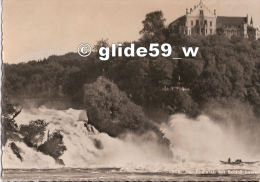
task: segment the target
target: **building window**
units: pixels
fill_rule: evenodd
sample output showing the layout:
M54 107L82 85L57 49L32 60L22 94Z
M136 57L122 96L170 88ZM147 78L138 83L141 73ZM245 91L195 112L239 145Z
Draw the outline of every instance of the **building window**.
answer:
M207 20L204 20L204 25L208 26L207 25Z
M207 33L207 28L206 30L206 35Z
M210 34L212 34L213 33L211 28L210 30Z
M196 25L199 25L199 20L196 20Z
M212 21L210 21L210 25L212 28Z
M203 27L201 30L201 33L205 32L204 31Z
M200 10L200 15L203 15L203 10Z
M191 26L193 26L193 20L191 20Z

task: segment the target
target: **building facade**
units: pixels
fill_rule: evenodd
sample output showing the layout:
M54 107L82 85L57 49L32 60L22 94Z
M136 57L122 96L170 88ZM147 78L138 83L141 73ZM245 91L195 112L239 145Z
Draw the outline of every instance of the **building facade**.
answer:
M228 37L236 36L245 38L258 39L260 35L260 31L253 26L253 21L252 16L250 23L248 16L244 17L237 17L217 16L216 10L210 10L201 0L200 3L192 8L186 10L186 14L172 22L169 26L170 31L181 34L188 35L192 35L197 34L205 36L210 35L219 34L223 34Z

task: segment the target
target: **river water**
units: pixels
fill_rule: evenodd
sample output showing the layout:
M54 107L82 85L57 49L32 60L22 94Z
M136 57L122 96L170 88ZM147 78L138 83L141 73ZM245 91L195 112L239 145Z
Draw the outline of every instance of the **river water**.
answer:
M183 171L183 174L177 174L162 172L153 173L149 172L129 172L123 171L118 168L109 168L87 169L83 169L77 168L73 169L67 168L63 168L61 169L32 169L28 170L21 169L5 170L3 174L6 181L11 180L25 181L29 181L33 180L36 181L40 180L49 181L90 181L126 181L124 180L133 181L243 181L256 181L260 180L260 175L248 174L235 174L206 174L206 170L204 174L185 174Z

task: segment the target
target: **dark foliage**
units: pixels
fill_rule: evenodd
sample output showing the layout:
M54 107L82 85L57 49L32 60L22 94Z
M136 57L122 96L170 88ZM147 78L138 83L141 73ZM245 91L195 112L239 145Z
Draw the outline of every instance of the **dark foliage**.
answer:
M20 132L23 136L24 143L25 143L30 147L37 147L39 143L41 143L43 140L44 135L46 130L46 126L49 124L44 121L45 120L37 120L33 121L30 121L29 125L21 125L20 128Z
M27 63L13 64L4 64L4 79L3 86L4 93L14 98L44 98L47 100L53 100L56 98L69 98L74 107L84 108L84 92L83 85L95 82L98 77L102 76L112 81L121 91L125 92L125 96L107 96L108 100L117 103L116 107L112 104L108 109L113 113L102 111L96 106L92 108L92 118L98 120L115 118L120 119L126 119L117 116L118 107L120 112L126 106L118 101L123 98L124 102L134 101L135 106L132 104L126 105L130 112L139 112L140 108L135 105L142 107L145 111L154 110L161 111L170 114L178 112L183 112L191 116L197 116L208 102L213 100L225 105L230 99L234 99L252 106L256 114L260 114L260 40L256 41L237 37L233 37L229 39L221 35L221 30L219 30L219 35L215 35L204 37L198 35L188 37L179 35L175 33L171 33L164 24L165 20L161 11L158 11L147 14L143 22L143 29L140 31L141 37L139 41L135 42L136 46L146 46L151 42L167 42L174 46L173 51L174 57L183 57L181 47L186 46L199 46L199 53L196 58L188 59L183 59L179 61L161 57L153 58L148 57L142 58L112 58L108 61L99 61L96 53L84 59L75 53L70 53L63 56L51 56L47 59L39 61L31 61ZM147 119L140 115L132 114L125 114L133 123L129 127L133 129L137 127L135 119L138 118L146 123ZM108 45L106 40L102 40L97 43L97 48L104 44ZM94 96L102 98L103 96L93 92ZM112 130L118 130L118 125ZM127 45L130 43L126 42L122 45ZM106 128L106 124L100 127ZM117 132L111 131L112 135ZM96 105L101 104L105 103L96 103ZM115 92L120 95L119 91Z
M148 131L152 131L157 134L159 143L162 143L169 147L169 141L163 137L163 135L159 129L145 116L141 107L135 104L128 98L124 92L120 91L116 84L115 84L103 77L99 77L96 82L89 84L84 85L84 101L88 114L89 123L93 125L100 131L105 132L114 137L119 136L126 133L126 132L135 133L140 135Z
M64 152L66 149L66 147L63 142L63 137L60 131L56 131L54 132L53 132L43 144L38 147L38 150L44 153L45 154L49 155L55 159L61 162L59 158Z
M21 153L21 149L18 147L17 146L14 142L11 142L10 145L10 147L13 152L17 157L19 159L22 161L23 161L23 159L20 153Z
M64 163L59 157L65 152L66 148L63 142L63 138L62 134L58 131L56 131L49 136L48 137L47 141L40 145L38 144L42 143L46 130L48 124L43 120L37 119L39 120L30 121L28 125L21 125L20 127L16 124L15 117L19 115L21 111L21 107L17 105L10 103L5 97L5 101L2 105L3 110L2 121L2 145L4 146L8 140L13 141L17 141L24 142L26 145L53 157L59 165L64 165ZM8 145L17 157L19 160L23 161L21 154L21 149L14 143L16 142L12 142Z
M9 140L21 140L20 136L19 135L19 129L17 124L15 120L16 116L20 113L22 109L17 105L11 104L11 102L5 97L4 96L2 103L2 121L1 119L2 128L1 137L2 145L5 145L8 139Z

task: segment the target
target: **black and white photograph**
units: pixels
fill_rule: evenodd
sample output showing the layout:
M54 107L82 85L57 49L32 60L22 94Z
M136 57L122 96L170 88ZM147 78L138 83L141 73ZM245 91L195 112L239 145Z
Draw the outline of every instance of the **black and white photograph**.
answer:
M97 0L2 0L2 68L1 93L1 180L5 182L18 181L26 182L43 181L202 181L260 181L260 0Z

